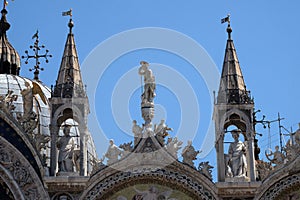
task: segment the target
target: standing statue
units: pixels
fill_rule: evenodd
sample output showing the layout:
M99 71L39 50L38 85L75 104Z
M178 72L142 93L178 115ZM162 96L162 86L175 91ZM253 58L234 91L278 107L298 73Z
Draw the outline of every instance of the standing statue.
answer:
M134 146L136 146L142 137L142 134L143 128L138 125L137 126L137 122L138 121L134 120L133 121L132 131L134 135Z
M113 140L111 138L109 141L110 144L107 151L104 155L108 160L107 161L107 165L111 165L115 163L119 160L119 156L123 155L122 154L122 151L120 150L118 146L115 145Z
M194 160L198 159L197 158L197 155L202 152L200 151L196 151L194 147L192 146L192 142L193 141L189 140L187 146L183 149L182 154L183 159L183 163L187 164L192 167L195 168L194 164Z
M279 145L275 146L275 152L270 151L272 152L268 154L267 153L266 151L265 154L268 160L272 163L276 165L280 165L284 163L285 157L282 152L279 151L279 146L277 146ZM273 159L269 158L269 156L272 156L273 154Z
M234 130L232 131L231 131L233 139L234 137L234 142L231 143L229 147L228 154L229 159L228 164L231 170L233 177L246 177L247 165L245 153L246 153L246 147L244 143L240 141L239 140L239 136L240 130Z
M57 147L59 151L58 160L58 171L61 172L74 172L74 165L75 167L74 159L74 155L75 143L74 139L70 134L71 125L65 125L63 130L64 136L61 137L57 142Z
M144 92L142 95L142 103L148 103L153 102L154 97L156 96L155 91L156 87L154 74L153 76L151 69L149 69L149 65L147 62L143 61L142 61L140 62L141 66L139 69L139 75L144 76Z

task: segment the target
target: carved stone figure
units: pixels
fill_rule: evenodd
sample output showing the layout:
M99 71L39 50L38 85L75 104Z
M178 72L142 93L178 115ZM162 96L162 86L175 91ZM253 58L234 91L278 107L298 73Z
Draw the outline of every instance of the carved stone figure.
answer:
M239 136L240 130L234 130L230 133L232 133L232 137L234 138L234 142L231 143L229 147L228 153L229 159L229 163L228 163L231 169L234 178L235 177L246 177L247 165L245 153L246 153L246 147L244 143L240 141L239 140Z
M189 140L187 146L183 149L182 154L183 159L183 163L187 164L192 167L195 168L194 164L194 160L198 159L197 158L197 155L202 152L198 151L200 150L196 151L195 149L192 145L192 141Z
M133 148L132 145L132 141L130 142L119 145L119 148L123 149L123 151L121 157L122 158L126 157L128 155L132 152Z
M154 128L155 135L160 144L163 146L165 142L164 141L165 137L169 135L168 131L173 131L173 129L168 127L165 123L165 121L163 118L158 126L155 125Z
M276 165L280 165L284 163L285 157L283 153L279 151L279 146L277 146L279 145L275 146L275 152L270 151L272 152L268 154L266 153L268 152L265 153L268 160L272 163ZM272 159L268 156L273 156L273 159Z
M184 143L182 141L178 141L177 137L173 137L175 138L168 138L168 142L166 146L167 151L176 159L178 159L178 154L177 156L178 150L182 148L182 146L180 146Z
M59 151L58 160L58 171L61 172L74 172L74 166L75 166L73 154L74 153L75 143L73 138L70 134L71 125L65 125L63 130L64 136L61 137L57 142L57 147Z
M152 71L153 70L149 69L149 65L147 62L143 61L142 61L140 62L141 66L139 69L139 75L144 76L144 92L142 95L142 104L145 103L149 102L153 102L154 97L156 96L155 91L156 87L154 74L153 76Z
M142 134L143 128L138 125L137 126L137 122L138 121L134 120L133 121L132 131L134 135L134 146L136 146L142 137Z
M104 156L108 159L107 161L107 165L111 165L119 160L119 156L123 155L122 154L122 151L115 145L113 140L111 138L109 141L110 144L107 151Z
M33 93L32 88L28 82L25 82L25 84L26 88L21 91L21 92L23 99L23 118L24 120L29 119L31 114L33 111Z
M214 168L213 166L209 165L209 164L208 160L207 162L201 162L198 167L198 171L202 174L204 175L211 180L212 180L212 168Z
M0 96L0 108L1 108L8 113L12 113L10 112L12 111L16 108L14 104L13 106L13 102L17 100L18 96L13 94L13 91L12 90L8 90L7 94L5 95L7 96Z

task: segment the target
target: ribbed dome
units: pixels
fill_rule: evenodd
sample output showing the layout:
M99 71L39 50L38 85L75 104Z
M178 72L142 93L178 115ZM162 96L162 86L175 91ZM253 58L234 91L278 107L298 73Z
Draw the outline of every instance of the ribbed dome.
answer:
M49 125L50 123L50 105L48 101L48 97L49 99L51 95L51 92L49 88L45 86L40 82L36 81L33 81L29 79L14 75L8 74L0 74L0 96L5 96L8 92L8 90L13 91L12 95L16 95L18 96L17 100L13 102L13 104L16 108L12 111L13 117L17 119L18 114L19 115L23 116L23 98L21 92L24 89L26 89L25 82L27 82L32 86L33 82L39 85L46 98L48 104L45 104L39 95L34 95L33 102L33 110L37 115L38 119L38 123L39 122L37 127L34 131L34 133L39 133L45 135L50 135Z
M4 8L1 12L2 16L0 22L0 73L3 74L10 74L19 75L20 67L20 57L16 50L13 47L9 42L7 38L6 31L10 28L10 24L7 22L6 17L7 12Z

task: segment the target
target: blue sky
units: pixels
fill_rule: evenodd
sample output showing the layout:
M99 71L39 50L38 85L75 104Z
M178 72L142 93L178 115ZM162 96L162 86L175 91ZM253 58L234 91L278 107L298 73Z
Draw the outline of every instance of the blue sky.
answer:
M133 49L116 56L107 66L100 66L108 53L114 53L123 48L131 45L136 40L123 40L119 43L114 43L116 37L133 30L144 30L142 36L137 34L137 39L151 39L150 30L162 29L177 33L185 39L173 39L174 43L193 41L203 48L199 55L200 59L204 57L211 60L214 64L204 69L215 66L221 72L227 35L226 30L226 25L220 23L220 19L231 13L232 35L246 84L254 98L256 108L263 111L257 115L259 120L265 114L267 120L273 120L277 118L278 111L284 119L281 123L288 129L292 128L295 132L298 126L300 109L298 84L300 68L299 49L300 44L299 11L300 1L257 1L201 1L197 0L183 1L176 0L172 1L107 1L91 0L87 1L57 0L35 0L27 1L15 0L9 1L7 18L11 25L8 35L9 40L21 55L33 44L32 35L39 29L41 43L45 44L53 56L48 64L41 63L46 70L40 74L40 79L48 86L55 83L68 30L67 25L69 18L61 16L61 12L73 8L74 31L80 63L84 74L97 74L100 68L106 70L96 81L96 92L88 98L96 103L90 108L97 116L97 122L101 128L91 130L99 155L104 152L108 143L106 138L112 138L119 144L130 140L131 120L136 119L139 124L143 123L140 113L139 103L140 99L140 79L137 73L137 68L141 59L153 64L153 70L158 79L158 83L156 102L157 121L161 118L166 118L168 125L174 129L172 136L179 135L183 140L192 139L197 150L201 148L211 120L212 103L205 77L197 72L191 61L173 52L169 49L144 47L146 48ZM112 44L107 51L98 56L94 65L88 66L90 55L106 44ZM268 148L268 131L258 124L257 130L264 135L259 139L262 152ZM271 123L272 147L279 144L278 123ZM190 109L180 103L190 101L191 105L196 101L195 113L184 115L182 109ZM34 64L25 65L23 60L20 75L31 78L33 74L27 70ZM193 133L178 133L184 122L190 127L198 129ZM200 156L201 160L210 160L212 164L216 163L213 152L206 156ZM184 85L182 90L189 89L186 93L182 94L178 92L179 85ZM198 51L185 50L189 53L197 58ZM84 76L85 83L90 82L89 77ZM124 125L118 122L119 118L124 119ZM173 83L179 83L177 87L173 85L167 85ZM91 91L91 86L87 85L87 89ZM124 94L116 93L123 90ZM92 121L91 128L96 124ZM219 80L213 80L218 84ZM134 74L136 69L136 79ZM177 74L179 78L174 78Z

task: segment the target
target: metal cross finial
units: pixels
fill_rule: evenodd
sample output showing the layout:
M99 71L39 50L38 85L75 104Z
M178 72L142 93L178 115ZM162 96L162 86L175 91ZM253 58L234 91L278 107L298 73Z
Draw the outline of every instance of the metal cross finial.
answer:
M5 9L8 4L8 2L9 1L5 0L3 2L3 9ZM11 0L13 1L15 0Z
M29 71L33 71L34 69L34 79L37 80L39 79L38 75L40 70L43 71L44 69L45 68L40 68L40 63L39 58L45 58L46 63L48 63L49 62L48 57L52 58L52 55L48 55L49 51L48 49L44 50L46 51L43 55L39 54L39 51L44 48L46 47L43 45L40 46L39 43L39 38L38 31L33 35L32 39L36 39L34 43L34 46L30 46L30 50L31 48L34 52L34 55L29 55L29 53L27 49L25 52L26 56L22 56L22 59L26 58L25 64L28 64L28 60L32 58L34 58L36 62L34 68L29 69Z

